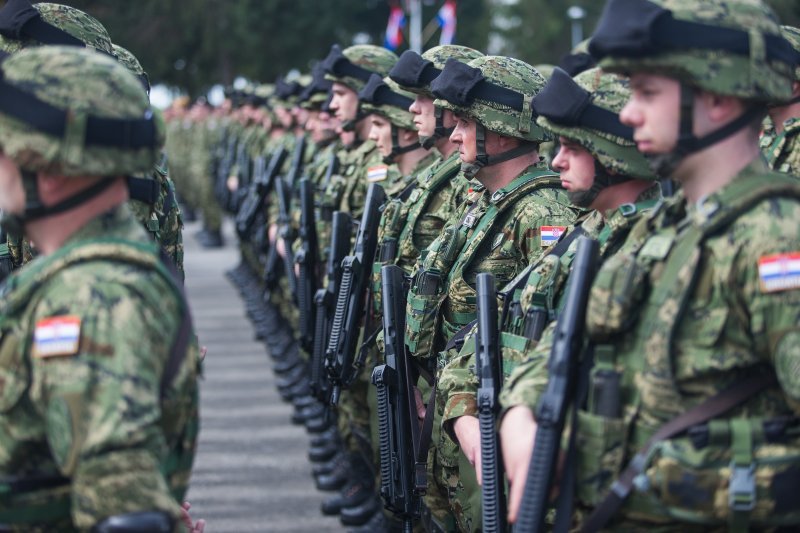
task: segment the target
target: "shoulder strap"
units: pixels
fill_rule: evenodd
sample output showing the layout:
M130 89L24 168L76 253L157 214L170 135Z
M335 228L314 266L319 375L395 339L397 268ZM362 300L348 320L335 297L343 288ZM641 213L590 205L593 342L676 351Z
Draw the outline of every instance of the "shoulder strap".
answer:
M156 203L159 196L159 182L153 179L129 176L127 178L128 187L130 198L147 204L152 206Z

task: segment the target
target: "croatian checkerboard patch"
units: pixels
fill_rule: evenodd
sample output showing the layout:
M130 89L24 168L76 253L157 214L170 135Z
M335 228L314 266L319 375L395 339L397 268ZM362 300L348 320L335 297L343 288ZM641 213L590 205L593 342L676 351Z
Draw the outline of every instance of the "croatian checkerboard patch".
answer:
M81 319L77 316L66 315L47 318L38 321L35 328L32 353L34 357L42 358L73 355L78 352L80 337Z
M566 226L540 226L540 231L541 247L548 247L554 244L558 241L560 237L566 229Z
M758 268L761 290L764 292L774 292L800 288L800 252L791 252L766 256L762 256L758 261Z
M388 165L379 165L379 166L368 167L367 180L370 183L372 183L385 180L388 174Z

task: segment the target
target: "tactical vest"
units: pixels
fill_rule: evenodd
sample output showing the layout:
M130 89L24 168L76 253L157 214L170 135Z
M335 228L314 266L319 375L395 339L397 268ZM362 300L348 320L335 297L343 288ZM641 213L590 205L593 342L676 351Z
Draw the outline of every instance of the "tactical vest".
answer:
M800 186L794 178L773 173L738 178L718 193L718 200L697 207L704 210L705 222L690 225L681 198L662 203L632 229L624 248L606 261L595 279L587 312L587 330L594 344L594 367L591 372L587 407L577 412L577 498L588 507L597 505L629 459L665 422L684 412L687 399L697 404L711 395L710 384L695 383L692 390L679 390L675 377L673 343L678 325L686 318L687 303L702 271L702 243L708 238L719 234L761 201L777 197L800 199ZM800 472L800 424L780 415L784 428L772 431L776 422L767 413L788 412L782 391L771 388L753 399L748 405L765 416L715 419L683 436L658 442L651 450L635 484L638 489L625 503L628 516L720 526L726 525L733 530L746 530L750 523L761 526L800 523L800 511L796 497ZM733 367L725 374L717 373L717 386L723 376L733 385L740 377L766 371L757 354L749 354L745 366ZM713 344L727 319L727 307L705 318L699 330ZM694 354L694 365L709 364ZM600 405L619 405L610 411ZM650 275L656 275L657 283L650 283ZM616 384L607 377L617 375ZM783 493L783 504L776 503Z
M123 262L157 272L168 284L176 298L186 304L182 287L159 254L154 244L108 238L71 243L50 255L44 265L31 264L0 288L0 354L5 357L6 335L14 335L12 325L23 319L38 291L59 272L74 265L97 261ZM6 476L0 479L0 524L28 525L59 524L58 529L71 524L71 506L70 479L63 477L57 472L27 473L23 476ZM188 351L191 326L187 308L168 361L165 366L161 386L162 425L166 433L173 429L169 416L184 400L169 392L171 381L176 375ZM190 471L194 455L194 449L199 429L199 422L196 417L186 427L181 435L176 435L160 469L168 483L172 477ZM0 388L0 414L13 409L30 387L30 369L22 370L28 374L27 379L20 379L20 364L27 366L27 361L0 361L0 378L4 386ZM170 483L175 499L183 498L186 487L177 487ZM17 342L30 342L30 335L27 339L19 338Z
M480 193L485 193L481 186L474 187L475 193L466 203L466 210L459 223L446 227L440 239L431 244L422 266L414 277L408 298L406 316L406 343L414 356L427 359L436 354L443 346L445 341L463 326L475 318L475 291L463 278L464 268L471 263L476 253L489 236L494 234L495 226L506 212L531 193L537 190L548 188L560 188L560 181L557 174L545 169L535 169L514 180L509 186L495 192L487 206L479 205ZM465 302L471 309L454 309L444 318L441 306L454 290L466 294Z

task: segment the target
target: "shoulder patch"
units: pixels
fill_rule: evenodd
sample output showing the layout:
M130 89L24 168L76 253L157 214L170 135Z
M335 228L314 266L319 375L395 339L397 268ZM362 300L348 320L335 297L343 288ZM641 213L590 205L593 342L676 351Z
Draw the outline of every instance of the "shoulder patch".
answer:
M37 358L45 358L57 356L69 356L77 353L79 347L81 323L80 317L72 315L65 315L43 319L38 321L35 328L32 355Z
M379 165L377 166L369 167L367 173L367 182L372 183L385 180L388 174L388 165Z
M556 243L567 228L566 226L540 226L540 241L542 247L548 247Z
M800 251L793 252L769 255L760 257L758 261L758 269L760 285L762 292L775 292L800 288Z

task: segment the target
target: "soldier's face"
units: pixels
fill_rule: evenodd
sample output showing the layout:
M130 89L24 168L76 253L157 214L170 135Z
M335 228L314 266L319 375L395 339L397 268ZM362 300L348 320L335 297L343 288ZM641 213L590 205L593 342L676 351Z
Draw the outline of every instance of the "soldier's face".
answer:
M562 186L569 192L582 192L590 190L594 182L595 170L594 158L587 150L577 143L565 137L559 137L560 148L552 163L552 168L559 172Z
M24 212L25 200L25 194L22 182L21 174L16 164L9 158L0 153L0 210L13 214L21 214Z
M357 93L345 85L335 81L331 90L332 94L332 99L330 104L330 108L334 113L335 117L342 122L355 119L357 115L358 105L358 97Z
M417 95L414 101L408 109L414 116L413 120L416 128L419 135L429 137L434 134L435 126L435 120L433 99L423 95Z
M380 154L385 157L391 154L392 148L391 130L393 125L385 118L376 114L372 114L370 117L370 122L369 139L374 141Z
M476 141L476 122L463 116L455 116L455 128L450 137L450 141L458 145L459 154L461 161L468 163L472 163L476 161L477 152Z
M680 85L677 80L654 74L636 73L631 76L630 83L632 94L630 99L620 113L620 121L634 129L634 139L640 152L647 154L667 154L675 147L678 136L680 108Z

